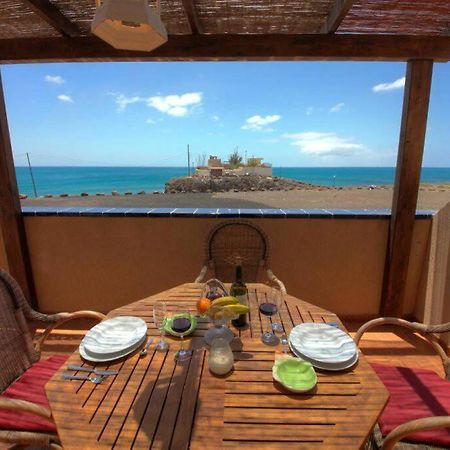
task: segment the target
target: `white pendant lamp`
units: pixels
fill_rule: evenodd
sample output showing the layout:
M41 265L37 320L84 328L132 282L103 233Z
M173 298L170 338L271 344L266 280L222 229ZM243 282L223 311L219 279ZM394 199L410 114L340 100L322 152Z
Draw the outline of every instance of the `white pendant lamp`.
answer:
M151 51L167 42L168 36L164 25L161 20L160 15L159 0L156 10L148 5L148 0L105 0L100 5L100 0L97 0L97 9L91 27L91 32L117 49L145 51Z

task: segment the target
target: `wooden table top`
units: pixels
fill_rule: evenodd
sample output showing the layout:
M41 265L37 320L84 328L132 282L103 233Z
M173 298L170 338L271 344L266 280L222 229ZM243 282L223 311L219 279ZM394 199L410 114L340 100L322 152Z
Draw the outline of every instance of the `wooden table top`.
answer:
M313 392L294 395L272 380L272 368L276 355L281 353L281 346L271 347L260 342L260 336L267 319L258 313L258 298L270 289L262 284L249 284L250 326L245 330L233 330L238 338L233 341L235 364L232 373L224 377L215 377L208 369L208 353L202 337L210 324L201 318L195 332L186 338L186 346L195 350L193 356L187 361L176 363L173 356L180 346L179 339L168 337L171 349L166 353L155 352L152 346L146 357L140 358L138 352L109 364L98 364L99 367L119 370L119 375L107 377L103 383L98 385L85 381L69 381L60 379L64 367L46 384L46 390L61 441L65 449L113 448L198 449L239 448L278 449L357 449L363 446L388 398L387 392L362 354L356 367L344 372L334 373L317 371L318 384ZM203 285L188 283L112 311L108 316L131 315L142 317L148 323L148 335L156 337L159 333L153 324L152 306L156 300L165 300L169 305L186 302L194 309ZM281 321L288 335L293 326L303 322L335 322L344 327L336 315L286 294L285 306L274 320ZM75 352L69 359L68 363L89 365Z

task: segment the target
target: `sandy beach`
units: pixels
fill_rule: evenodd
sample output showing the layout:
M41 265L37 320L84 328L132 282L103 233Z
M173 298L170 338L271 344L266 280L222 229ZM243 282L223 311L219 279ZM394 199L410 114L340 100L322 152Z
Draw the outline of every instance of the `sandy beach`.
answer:
M219 207L226 208L230 207L247 208L331 208L342 209L379 208L387 208L391 206L393 190L392 185L373 189L367 187L335 188L318 188L310 190L237 192L203 193L168 194L142 194L114 196L110 195L100 196L92 195L84 197L77 196L28 199L22 200L22 205L59 206L148 207ZM429 184L420 187L418 202L418 209L440 209L450 202L450 183L433 185Z

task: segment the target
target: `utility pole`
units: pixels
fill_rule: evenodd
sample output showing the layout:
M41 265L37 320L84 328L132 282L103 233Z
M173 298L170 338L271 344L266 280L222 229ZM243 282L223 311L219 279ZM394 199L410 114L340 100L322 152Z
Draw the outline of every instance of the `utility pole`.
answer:
M31 179L32 180L34 195L36 199L37 197L37 192L34 178L31 165L29 156L28 151L26 154L29 168Z
M191 172L190 163L190 148L188 143L187 147L187 151L188 163L188 175L189 177Z

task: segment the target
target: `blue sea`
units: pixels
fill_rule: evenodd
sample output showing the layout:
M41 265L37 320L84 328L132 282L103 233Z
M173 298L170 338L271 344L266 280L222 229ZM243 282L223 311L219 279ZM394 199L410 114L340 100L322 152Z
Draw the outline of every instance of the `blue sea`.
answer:
M187 167L44 167L40 166L32 168L38 195L67 193L73 195L85 192L92 194L100 192L107 194L116 191L123 193L128 191L135 193L141 191L151 192L156 191L163 191L165 183L173 178L187 175ZM395 168L383 167L366 167L362 168L352 167L316 168L274 167L273 172L274 176L286 177L313 184L332 186L374 185L388 185L394 183ZM422 168L421 181L425 183L437 183L450 182L450 168ZM16 167L19 189L20 193L33 196L33 190L31 178L28 167Z

